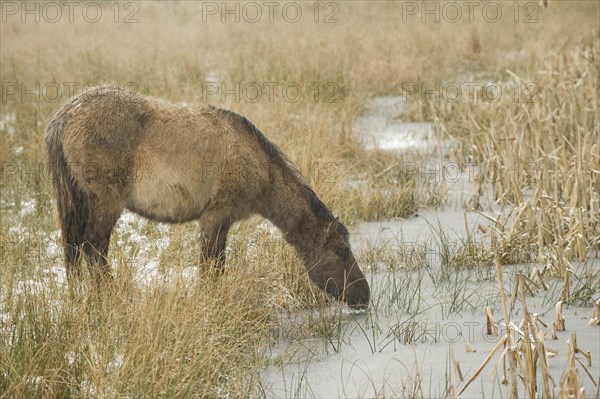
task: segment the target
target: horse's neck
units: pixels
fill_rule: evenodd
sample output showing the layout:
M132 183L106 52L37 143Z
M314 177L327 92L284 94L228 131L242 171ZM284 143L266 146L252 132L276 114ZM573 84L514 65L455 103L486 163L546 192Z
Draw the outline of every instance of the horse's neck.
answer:
M310 206L308 199L301 181L295 176L288 174L289 172L278 170L274 174L274 178L271 193L268 197L263 215L279 228L283 233L286 240L297 249L301 256L306 260L320 234L321 230L320 225Z

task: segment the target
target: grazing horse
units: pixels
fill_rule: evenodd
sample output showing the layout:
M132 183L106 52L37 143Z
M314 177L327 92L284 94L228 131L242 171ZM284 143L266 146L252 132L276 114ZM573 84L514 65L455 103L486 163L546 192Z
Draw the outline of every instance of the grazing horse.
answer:
M265 137L247 118L231 111L214 107L189 108L113 86L104 85L88 89L75 97L59 110L48 125L45 140L61 226L67 273L70 279L80 273L79 261L85 256L92 275L100 282L112 279L107 257L111 233L123 210L128 209L146 218L161 222L178 223L198 220L203 233L202 258L222 269L225 261L226 237L231 224L257 213L274 223L283 233L284 238L296 249L314 283L336 299L343 300L352 308L363 309L367 307L370 295L369 286L355 259L349 244L348 231L322 202L279 148Z

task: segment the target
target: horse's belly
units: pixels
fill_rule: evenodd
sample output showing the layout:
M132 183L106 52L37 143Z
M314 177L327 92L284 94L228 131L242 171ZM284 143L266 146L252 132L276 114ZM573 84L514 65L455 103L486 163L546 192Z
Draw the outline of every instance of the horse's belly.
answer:
M152 181L140 181L135 183L132 188L127 206L130 210L148 218L159 221L173 223L185 222L199 218L209 199L209 192L193 182L185 182L174 180L156 179Z

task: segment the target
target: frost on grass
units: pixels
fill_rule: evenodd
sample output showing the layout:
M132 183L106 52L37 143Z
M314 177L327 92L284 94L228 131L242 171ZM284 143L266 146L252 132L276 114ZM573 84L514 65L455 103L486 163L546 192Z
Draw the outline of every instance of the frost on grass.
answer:
M148 285L160 278L164 277L159 268L159 255L168 247L170 240L170 231L168 226L164 224L153 223L129 211L125 211L122 215L114 229L112 242L114 242L112 248L118 247L120 254L134 270L136 281L142 285ZM113 256L112 261L113 268L115 268L118 259Z

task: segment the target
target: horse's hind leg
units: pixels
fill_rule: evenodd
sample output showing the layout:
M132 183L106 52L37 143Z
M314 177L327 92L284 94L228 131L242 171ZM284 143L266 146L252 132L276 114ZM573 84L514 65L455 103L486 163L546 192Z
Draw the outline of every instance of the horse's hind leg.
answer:
M91 201L89 217L84 236L83 251L86 257L91 274L99 284L103 282L112 280L112 275L107 258L110 239L113 228L119 218L122 211L123 207L111 201Z
M62 230L63 244L64 248L67 277L69 281L80 276L81 272L80 266L81 260L81 252L87 220L88 212L87 204L83 201L73 203L73 206L67 209L61 210Z

